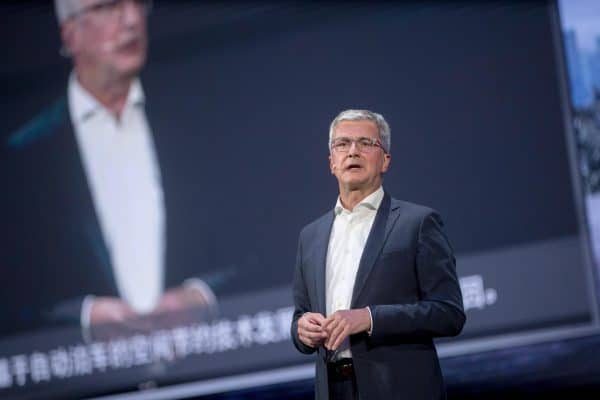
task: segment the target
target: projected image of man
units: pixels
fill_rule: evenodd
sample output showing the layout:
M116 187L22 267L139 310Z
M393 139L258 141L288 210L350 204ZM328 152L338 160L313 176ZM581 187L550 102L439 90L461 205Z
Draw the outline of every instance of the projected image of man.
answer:
M194 306L214 311L216 300L209 286L202 280L176 266L166 264L167 230L172 213L165 199L163 168L176 156L160 158L154 145L155 134L145 112L146 98L139 75L146 62L148 45L147 16L153 4L147 0L55 0L55 7L63 45L60 52L73 62L66 95L9 138L9 146L14 156L30 169L41 162L43 167L23 179L25 190L31 190L35 199L42 187L52 182L40 203L30 206L45 209L42 216L29 221L31 228L41 232L43 242L53 241L44 255L24 252L14 257L25 269L32 268L31 279L38 300L29 308L42 311L22 313L19 317L29 326L76 321L85 328L105 324L119 324L144 316L156 316L180 312ZM63 277L54 286L36 280L53 273ZM27 219L31 212L26 210L22 213Z

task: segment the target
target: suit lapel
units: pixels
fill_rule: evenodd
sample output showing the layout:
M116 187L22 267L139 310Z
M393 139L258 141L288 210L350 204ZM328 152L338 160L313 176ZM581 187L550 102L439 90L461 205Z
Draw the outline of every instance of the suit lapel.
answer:
M326 295L325 291L326 273L326 263L329 240L334 219L334 213L333 210L322 218L313 242L316 244L315 251L316 269L315 273L318 305L318 312L324 315L326 314Z
M170 161L174 154L178 154L178 151L168 148L169 144L179 142L171 136L170 141L159 133L168 131L162 128L160 123L162 119L156 114L154 106L150 100L151 96L145 95L144 105L143 106L147 121L155 157L158 171L158 178L162 194L164 210L164 230L163 234L164 242L163 267L161 271L161 277L162 287L166 288L180 283L178 277L172 276L174 271L178 270L175 266L177 263L171 260L171 247L170 243L173 238L173 233L171 229L173 221L172 209L169 194L172 189L164 185L170 181L169 176L172 172L170 167L174 164Z
M117 289L112 269L112 265L105 239L101 230L98 216L95 207L89 183L86 176L83 161L68 112L65 110L64 120L60 130L60 136L56 139L65 146L64 151L56 151L56 154L60 155L62 164L60 168L61 173L70 174L65 181L65 187L61 188L68 203L73 204L72 215L79 232L87 241L96 259L96 265L101 265L104 274L116 293Z
M391 198L386 192L377 213L372 227L360 260L359 267L355 281L351 304L351 308L355 307L356 302L380 253L399 214L398 206L391 204Z
M100 227L76 138L69 114L67 96L61 96L54 103L9 137L7 144L14 152L28 147L30 151L22 157L33 157L26 167L31 168L31 182L40 182L39 186L46 187L41 201L51 225L50 230L60 228L68 237L74 250L70 258L79 254L82 258L74 263L80 268L94 268L99 265L110 283L110 289L115 295L117 290L112 271L110 257ZM90 290L95 292L102 291L102 283L98 283L98 290Z

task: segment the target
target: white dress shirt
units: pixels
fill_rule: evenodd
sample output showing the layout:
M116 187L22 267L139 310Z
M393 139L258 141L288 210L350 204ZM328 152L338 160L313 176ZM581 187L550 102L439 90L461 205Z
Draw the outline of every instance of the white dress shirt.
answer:
M144 95L139 80L135 80L130 88L124 108L119 120L80 85L74 73L70 77L68 89L68 104L76 138L101 229L110 255L115 279L120 297L139 313L149 313L155 306L163 291L165 213L159 168L150 131L144 110ZM82 308L82 325L87 326L89 317L90 297L87 297Z
M351 210L344 209L338 196L335 208L335 217L329 241L326 263L326 312L328 317L337 311L350 309L353 290L361 257L378 209L384 196L383 188L379 187L376 191L365 198ZM351 357L349 341L347 338L337 351L335 358Z

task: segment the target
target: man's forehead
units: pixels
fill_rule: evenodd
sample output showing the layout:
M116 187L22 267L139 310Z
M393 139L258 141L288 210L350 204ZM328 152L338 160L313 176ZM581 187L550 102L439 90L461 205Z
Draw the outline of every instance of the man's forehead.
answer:
M79 0L74 2L78 4L78 8L81 9L87 8L90 6L97 5L97 4L105 2L104 0Z
M341 132L345 135L378 136L378 130L377 126L375 122L370 120L343 120L338 123L335 128L334 131L337 137Z
M106 3L106 0L67 0L71 2L73 6L73 10L76 12L86 9L99 4Z
M103 0L55 0L55 8L58 19L60 23L65 22L68 18L73 16L85 9L89 8L103 2Z

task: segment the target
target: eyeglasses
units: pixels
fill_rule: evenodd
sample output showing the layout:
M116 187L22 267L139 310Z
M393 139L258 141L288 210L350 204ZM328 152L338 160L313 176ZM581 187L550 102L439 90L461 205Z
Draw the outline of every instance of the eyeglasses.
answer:
M99 19L106 21L116 20L122 16L125 8L125 3L130 2L137 8L143 11L145 15L151 14L152 6L152 0L102 0L82 8L70 15L71 19L85 14L92 15Z
M356 145L356 149L360 152L366 153L370 153L374 151L378 148L382 148L385 152L379 140L374 138L360 137L356 139L352 139L347 137L340 137L333 140L331 144L331 148L336 152L340 153L344 153L348 152L351 148L353 143Z

